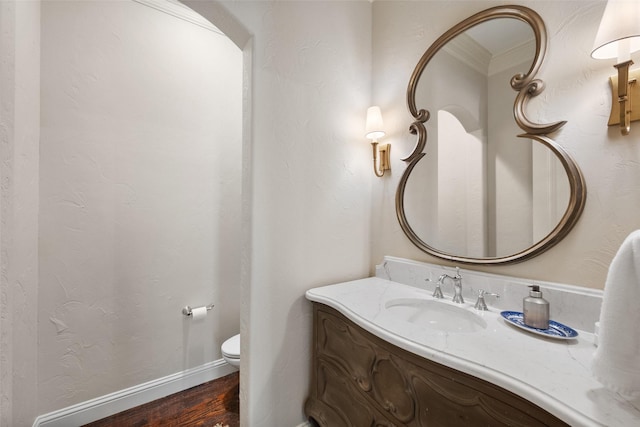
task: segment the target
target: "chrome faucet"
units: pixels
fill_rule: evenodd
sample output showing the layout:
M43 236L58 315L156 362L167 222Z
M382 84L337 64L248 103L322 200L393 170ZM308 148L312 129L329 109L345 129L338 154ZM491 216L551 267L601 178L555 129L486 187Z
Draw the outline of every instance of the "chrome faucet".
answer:
M482 289L481 288L478 292L478 298L474 306L475 309L478 310L483 311L487 311L488 309L487 304L486 306L485 296L493 296L497 298L501 297L500 296L499 294L495 293L488 292Z
M464 300L462 294L462 278L459 271L459 267L456 267L456 276L451 276L447 274L443 274L439 277L438 282L443 284L445 279L452 279L454 287L454 291L453 302L463 304Z
M443 299L444 297L441 289L442 281L443 277L441 276L438 280L432 295L435 298L439 299ZM431 278L428 278L424 281L431 282Z

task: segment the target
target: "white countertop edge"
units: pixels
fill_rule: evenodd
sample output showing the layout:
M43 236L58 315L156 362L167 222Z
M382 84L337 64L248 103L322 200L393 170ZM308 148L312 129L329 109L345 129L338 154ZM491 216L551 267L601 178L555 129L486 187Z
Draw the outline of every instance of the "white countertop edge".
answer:
M335 309L357 325L376 336L398 347L417 355L484 380L510 391L537 405L572 426L582 426L605 427L607 426L596 421L540 390L512 376L476 363L404 338L377 325L365 319L345 306L341 302L327 296L316 293L312 289L306 292L306 298L311 301L324 304ZM377 280L388 281L385 279L377 278L361 279L362 280Z

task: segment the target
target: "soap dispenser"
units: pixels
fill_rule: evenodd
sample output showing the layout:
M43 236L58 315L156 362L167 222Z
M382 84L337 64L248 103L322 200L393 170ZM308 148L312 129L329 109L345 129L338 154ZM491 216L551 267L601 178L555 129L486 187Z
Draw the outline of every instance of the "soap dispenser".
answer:
M538 285L530 286L531 290L528 297L523 298L523 318L525 325L539 329L548 329L549 325L549 302L542 298L542 293Z

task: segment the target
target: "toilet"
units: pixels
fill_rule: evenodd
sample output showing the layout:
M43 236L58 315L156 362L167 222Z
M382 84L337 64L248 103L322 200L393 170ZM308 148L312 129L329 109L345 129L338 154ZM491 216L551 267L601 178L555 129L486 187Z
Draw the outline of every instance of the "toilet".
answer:
M228 339L222 344L221 349L222 354L223 358L226 362L232 366L239 368L240 366L240 333Z

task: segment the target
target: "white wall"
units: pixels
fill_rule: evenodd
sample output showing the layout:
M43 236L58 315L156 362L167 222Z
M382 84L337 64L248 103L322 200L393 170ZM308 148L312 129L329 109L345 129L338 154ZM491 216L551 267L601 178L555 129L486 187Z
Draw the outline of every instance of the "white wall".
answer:
M482 9L501 3L496 1L471 2L352 2L242 2L224 2L225 7L253 36L251 91L252 169L253 205L250 281L243 290L248 305L242 316L243 347L242 386L242 423L247 426L297 425L302 419L302 405L308 389L310 310L302 295L310 287L365 275L386 254L434 262L408 242L395 219L394 195L404 164L398 159L409 153L415 141L407 131L410 122L405 103L406 84L417 60L431 42L453 24ZM551 43L546 62L539 76L548 84L545 93L530 104L537 111L532 117L542 122L566 119L569 123L554 137L574 156L584 172L589 192L584 215L570 235L548 252L532 260L510 266L481 268L491 272L602 288L609 262L625 236L638 226L640 165L635 123L630 137L621 137L617 129L606 128L610 98L607 77L614 72L610 65L589 58L592 42L605 2L520 2L539 11L547 25ZM391 178L375 179L371 171L370 148L362 136L365 108L374 102L381 105L393 150L393 172ZM3 345L30 346L32 341L24 336L12 339L13 325L2 319ZM2 84L20 100L28 99L31 88L17 87L2 70ZM6 233L15 231L3 211L2 246L7 249ZM11 386L3 375L2 397L11 399ZM13 397L14 407L27 408L31 403ZM2 1L2 29L6 30L7 5ZM15 202L15 196L3 188L3 201ZM195 1L192 7L206 9L208 3ZM24 289L37 293L37 287L30 285ZM12 289L3 277L3 290ZM10 25L22 22L11 16ZM12 262L28 259L19 255ZM20 112L21 119L33 116ZM371 36L374 48L372 68ZM30 357L20 363L29 365Z
M491 189L496 201L491 205L493 232L493 256L505 256L519 252L536 243L548 234L546 233L537 240L533 241L533 214L532 193L534 186L532 180L532 144L542 145L516 136L523 133L513 118L514 99L517 93L510 87L510 79L518 73L526 72L531 66L534 55L532 52L529 62L515 65L491 76L488 80L489 92L495 96L490 97L489 112L488 162L492 176L491 181L496 183Z
M116 2L47 1L42 4L40 215L40 278L38 308L38 414L44 413L220 359L220 344L240 330L240 216L242 133L242 52L227 37L132 1ZM202 324L195 323L181 313L182 307L210 304L216 304Z
M245 146L244 158L253 161L244 169L244 177L254 177L250 183L245 183L244 205L253 206L251 224L242 224L254 234L244 233L244 243L252 250L242 257L251 264L244 265L243 277L250 279L243 288L243 363L241 379L243 425L296 425L303 419L302 406L307 392L310 361L310 307L303 297L304 291L313 286L364 276L369 270L371 170L370 149L363 135L365 109L370 104L371 8L369 2L308 2L302 3L242 2L225 4L231 13L208 2L195 2L194 8L220 13L213 21L245 49L245 64L249 63L250 73L245 69L245 106L244 117L253 136ZM3 396L9 425L28 425L35 415L36 399L26 402L15 398L20 387L3 378ZM21 348L32 341L24 336L3 336L2 344ZM24 93L16 89L13 74L2 72L5 88L22 99ZM2 24L3 31L23 21L11 15ZM16 408L25 409L27 416L20 423L11 413ZM4 230L13 231L7 215L3 213ZM22 113L8 121L13 124L31 115ZM11 333L14 326L2 319L2 329ZM246 26L255 37L249 41L246 30L237 26L238 22ZM39 19L31 16L26 22L39 27ZM5 372L17 371L10 363L4 365ZM25 361L35 363L35 352ZM49 403L41 401L42 407L57 406ZM2 284L6 288L10 282L3 278ZM36 319L30 312L28 317L32 323ZM37 396L34 384L30 396ZM55 326L45 317L47 327ZM40 70L30 64L29 70ZM4 171L13 178L13 171ZM35 297L28 301L34 305Z
M303 420L303 404L308 392L310 365L311 319L310 305L304 298L304 291L315 286L366 276L370 268L370 198L372 181L383 186L384 180L376 180L371 169L370 146L364 136L364 122L371 86L371 4L364 1L342 2L281 2L243 1L223 3L253 36L252 78L253 188L251 267L251 282L247 290L249 306L243 313L243 338L241 374L241 421L243 426L294 426ZM205 16L206 6L195 0L190 5Z
M468 132L456 116L445 110L437 110L438 127L438 162L449 167L438 167L439 181L442 185L437 194L439 212L438 216L440 235L434 247L449 253L465 254L469 256L487 256L486 245L486 189L485 144L482 138ZM476 134L482 136L484 130L480 128ZM431 236L422 234L430 238L426 239L431 243Z
M38 172L40 69L40 29L39 25L40 7L38 2L2 2L0 4L0 102L0 339L0 426L20 426L30 424L36 411L37 371L36 357L37 349L38 249Z
M599 288L603 287L609 263L623 240L631 231L640 227L640 219L636 213L640 208L640 193L637 186L640 178L640 153L637 136L640 132L640 125L632 124L632 136L622 137L617 128L607 128L611 96L607 76L614 74L613 61L597 61L590 58L593 40L605 5L604 1L567 2L563 1L517 1L539 12L546 25L550 43L546 59L538 77L546 82L546 90L529 104L530 118L538 122L569 121L553 138L575 158L584 173L587 186L587 203L581 219L569 235L552 249L529 261L507 266L474 268L495 273ZM483 9L505 3L497 1L423 1L375 1L373 5L373 55L374 71L373 100L386 112L385 123L389 125L387 142L393 143L393 173L386 183L374 187L373 223L377 226L373 240L371 263L377 262L386 254L431 262L446 263L423 253L413 246L402 232L395 216L394 193L405 164L399 159L411 152L416 140L407 132L411 121L406 105L405 93L410 74L424 51L435 39L456 23Z

